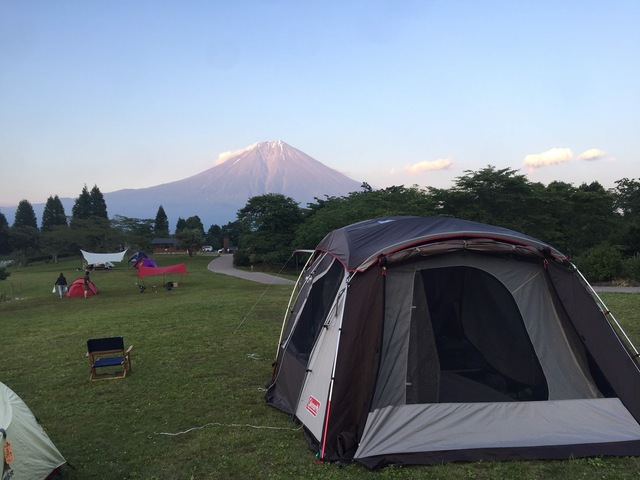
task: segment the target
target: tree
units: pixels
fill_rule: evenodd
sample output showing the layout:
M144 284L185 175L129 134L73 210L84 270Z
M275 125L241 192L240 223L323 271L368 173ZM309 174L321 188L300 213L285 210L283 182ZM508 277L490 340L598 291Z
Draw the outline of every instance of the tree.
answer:
M100 191L96 184L89 193L90 205L90 218L93 217L108 219L107 207L103 195Z
M41 228L43 232L50 230L56 226L68 226L67 219L63 205L58 195L53 196L49 196L45 205L42 217Z
M72 209L72 217L71 226L73 227L76 220L88 220L91 216L92 209L91 202L91 198L88 190L86 184L85 184L79 196L76 200Z
M187 225L186 220L183 219L179 217L176 224L175 233L176 235L181 231L187 228Z
M582 255L589 250L618 236L620 217L615 214L615 202L613 193L607 190L597 181L590 184L583 183L575 191L571 198L572 206L571 218L564 227L570 230L572 237L572 244L568 253L572 255Z
M218 250L223 247L223 241L222 228L216 224L210 226L210 227L206 233L205 238L205 243L212 246L214 250Z
M245 207L237 212L238 220L243 228L239 246L250 259L251 263L283 264L290 256L292 249L292 242L297 228L303 221L302 211L295 200L280 194L266 194L250 198Z
M221 237L223 241L223 248L224 246L224 238L228 239L229 244L235 246L239 246L239 240L241 236L243 231L243 227L240 221L236 220L237 221L227 223L227 224L221 227Z
M202 234L203 238L205 234L204 227L204 226L198 215L187 218L185 222L186 228L194 230L197 230Z
M615 202L617 209L619 209L623 217L630 219L640 219L640 179L638 180L623 178L623 179L616 181L615 196Z
M15 214L13 226L26 226L31 227L37 229L37 221L35 213L33 208L29 201L25 200L21 200L19 203Z
M205 241L205 234L204 227L198 215L187 218L186 220L179 219L176 228L176 238L178 238L180 247L187 249L190 256L196 251L200 249Z
M439 215L451 216L487 224L498 225L522 232L531 232L537 222L533 220L541 208L532 186L525 175L518 174L516 170L507 168L499 170L490 165L478 171L465 171L465 175L456 178L454 186L448 190L444 190L432 188L428 189L438 207L437 211Z
M72 209L72 216L70 224L71 228L76 231L78 243L80 248L91 250L102 249L110 250L120 246L123 238L119 238L119 233L111 228L104 199L102 194L97 186L94 186L90 192L85 184L80 195L76 200Z
M622 216L622 224L620 234L620 241L626 254L631 257L634 257L637 263L637 255L640 250L640 181L626 178L624 178L616 182L616 187L614 191L616 209Z
M102 194L96 185L89 191L85 183L80 195L76 200L72 209L72 227L75 220L88 220L92 218L104 219L108 219L107 208Z
M609 282L617 278L622 271L622 258L620 250L606 241L589 249L583 254L574 258L575 263L587 279L592 282Z
M350 193L347 197L328 197L323 200L317 199L315 204L309 204L305 222L298 229L293 245L297 248L314 248L326 234L335 229L353 223L371 218L398 215L419 215L428 216L434 214L435 209L433 200L417 187L392 186L385 189L375 191L370 188L364 188L363 191Z
M58 257L61 252L72 249L77 239L77 233L72 230L66 225L55 225L47 230L42 232L43 245L43 249L52 255L52 261L56 264L58 261Z
M178 240L178 244L179 248L186 249L190 257L192 256L194 251L198 251L203 244L204 236L202 232L198 229L193 229L185 228L175 235Z
M10 230L9 226L5 215L0 211L0 255L11 253Z
M285 229L290 229L292 225L299 225L303 219L301 210L297 203L292 198L279 194L270 193L265 195L255 196L249 199L245 207L238 211L237 216L238 220L242 223L246 230L251 232L262 231L267 231L274 232Z
M111 226L122 235L123 243L134 245L141 249L150 249L152 246L152 242L154 235L154 221L150 219L143 219L131 218L119 215L116 215L112 221Z
M85 220L79 219L74 220L72 230L74 234L73 237L73 244L78 248L90 251L113 251L118 249L122 246L124 239L121 233L116 229L112 228L109 220L107 219L93 217Z
M153 231L156 237L165 238L170 236L169 225L168 218L162 205L160 205L157 212L155 219Z
M18 205L15 215L15 219L10 231L11 244L17 249L21 251L23 259L23 263L27 264L27 254L30 249L37 249L39 245L39 231L37 227L37 220L32 205L26 200L21 200Z

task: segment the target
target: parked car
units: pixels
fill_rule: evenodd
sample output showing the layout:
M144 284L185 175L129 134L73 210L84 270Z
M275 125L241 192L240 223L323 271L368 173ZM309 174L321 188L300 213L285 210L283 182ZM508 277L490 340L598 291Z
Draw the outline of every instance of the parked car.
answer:
M213 252L213 247L211 246L203 246L202 248L202 252Z

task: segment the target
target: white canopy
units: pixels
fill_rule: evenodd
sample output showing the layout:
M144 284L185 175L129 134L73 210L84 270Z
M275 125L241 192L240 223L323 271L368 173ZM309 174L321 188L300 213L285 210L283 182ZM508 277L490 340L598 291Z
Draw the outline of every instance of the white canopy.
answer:
M81 250L82 255L88 264L93 264L111 262L122 262L127 251L126 248L123 252L109 253L94 253Z

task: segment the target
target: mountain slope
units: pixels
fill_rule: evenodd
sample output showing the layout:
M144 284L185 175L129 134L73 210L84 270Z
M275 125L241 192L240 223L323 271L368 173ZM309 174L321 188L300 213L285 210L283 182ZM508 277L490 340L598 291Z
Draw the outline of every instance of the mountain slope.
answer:
M230 154L226 161L201 173L182 180L143 189L126 189L104 194L110 217L117 214L135 218L154 218L158 208L161 204L169 218L172 230L178 217L185 218L195 215L199 216L206 228L213 224L222 225L234 220L237 210L243 207L249 198L268 193L279 193L292 198L304 207L316 197L341 196L360 189L360 183L328 167L302 152L281 141L258 143Z

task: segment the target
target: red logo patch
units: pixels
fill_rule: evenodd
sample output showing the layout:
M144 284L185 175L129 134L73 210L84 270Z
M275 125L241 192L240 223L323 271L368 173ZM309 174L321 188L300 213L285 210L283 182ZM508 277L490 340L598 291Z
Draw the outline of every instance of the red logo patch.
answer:
M312 416L316 417L320 408L320 402L312 396L310 396L308 400L306 405L306 409Z

